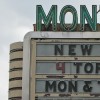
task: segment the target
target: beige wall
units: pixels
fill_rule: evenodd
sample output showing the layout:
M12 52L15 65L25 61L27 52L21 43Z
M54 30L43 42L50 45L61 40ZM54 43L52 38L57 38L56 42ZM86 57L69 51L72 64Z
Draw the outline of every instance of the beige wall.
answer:
M10 61L9 68L9 100L21 100L22 96L22 69L23 55L23 43L21 42L17 42L10 45L10 59L9 63Z

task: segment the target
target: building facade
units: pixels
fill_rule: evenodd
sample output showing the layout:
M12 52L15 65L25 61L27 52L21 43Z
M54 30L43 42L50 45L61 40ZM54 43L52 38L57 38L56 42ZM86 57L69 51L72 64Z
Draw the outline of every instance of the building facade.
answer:
M9 67L9 100L22 100L22 70L23 56L23 43L21 42L14 42L16 43L12 43L10 46L10 59L9 64L10 62Z
M62 33L63 32L58 33L52 32L29 32L24 38L24 42L16 42L11 44L10 47L10 59L9 64L10 62L9 75L9 100L99 100L100 98L99 90L100 74L100 53L99 55L100 47L100 39L98 38L99 34L95 32L91 33L87 32L88 33L71 32L70 34L66 32ZM94 38L92 38L93 33L94 34L95 34ZM78 37L79 35L79 38L75 38Z
M9 77L9 100L60 100L91 100L99 100L100 98L99 90L98 90L100 78L99 65L100 60L99 49L100 41L99 36L100 32L100 26L98 23L97 28L98 28L98 32L61 32L61 30L58 30L58 32L53 32L51 26L48 30L52 32L50 32L46 31L44 26L42 26L44 32L36 32L36 25L34 25L34 31L29 33L25 35L24 40L23 42L16 42L11 44L10 46ZM88 81L93 84L98 83L91 88L95 89L91 92L89 92L91 87L88 85L88 94L86 89L84 93L84 88L86 84L74 87L75 84L72 81L73 81L77 83L78 84L83 83ZM75 91L70 93L71 90L68 91L67 92L66 86L64 87L64 83L65 84L71 81L68 81L71 80L72 84L70 88L73 89L77 88L76 89ZM84 64L80 68L80 72L77 71L79 71L78 66L79 68L78 62L79 63ZM86 31L90 31L89 27L87 25L86 30ZM52 83L53 82L58 84L55 87ZM58 88L58 90L54 91L53 92L54 87ZM63 70L61 66L62 66L64 65L65 70ZM77 69L75 69L75 67L74 63L77 63L76 65ZM79 31L79 27L75 30ZM70 67L66 68L68 67L65 65L70 65ZM66 90L65 92L62 92L63 90L64 89ZM76 91L78 89L82 91ZM62 76L64 77L66 78L62 78ZM49 80L48 82L45 80ZM56 79L59 78L59 80ZM84 54L87 53L86 55ZM73 68L74 65L74 70ZM42 69L40 68L43 67ZM66 80L65 82L63 81ZM81 81L83 80L84 82ZM63 85L64 88L62 86Z

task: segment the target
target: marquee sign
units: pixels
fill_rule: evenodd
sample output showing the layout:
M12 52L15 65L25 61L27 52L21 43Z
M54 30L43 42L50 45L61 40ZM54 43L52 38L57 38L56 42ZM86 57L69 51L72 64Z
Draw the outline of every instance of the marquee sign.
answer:
M41 33L37 32L32 32L25 36L24 45L24 60L23 65L24 63L23 74L23 100L68 100L68 98L72 99L73 100L99 100L100 98L100 40L98 39L91 39L89 40L80 36L82 38L80 39L72 38L70 35L69 37L63 33L58 33L55 37L55 33L49 32L45 32ZM54 37L55 38L51 38L53 33ZM74 32L72 36L76 34ZM64 38L60 38L63 37L64 35Z
M58 18L57 13L57 5L52 5L52 6L48 14L46 15L44 10L42 6L41 5L37 5L36 8L36 31L43 31L42 28L42 21L44 22L45 28L49 29L47 28L51 26L49 25L52 24L52 27L53 31L57 31L57 16ZM71 5L67 5L63 7L60 12L59 19L60 25L60 29L63 31L71 31L75 30L76 26L77 28L78 22L78 14L76 8ZM85 21L86 19L88 26L89 24L90 30L91 31L97 31L97 5L93 5L92 8L92 17L90 14L86 6L85 5L81 5L80 8L80 31L85 31L85 26L86 28L85 23L86 25ZM65 22L65 15L69 12L71 12L72 16L73 16L72 23L68 25L69 24ZM67 20L69 20L68 18Z
M92 14L90 14L88 9L85 5L81 5L80 8L80 22L78 25L78 15L77 11L75 7L71 5L67 5L62 8L60 12L59 19L60 24L58 22L57 5L52 5L47 15L41 5L37 5L36 8L36 25L34 25L35 29L34 30L38 32L29 32L29 33L25 35L24 39L23 54L23 69L22 96L22 100L99 100L100 98L100 41L99 37L100 37L99 32L95 32L95 31L99 31L100 29L97 29L100 27L97 23L97 5L94 5L90 8L92 8ZM66 23L65 21L65 17L68 12L72 14L73 20L72 18L72 23ZM46 30L49 31L51 30L55 32L42 32ZM91 31L93 32L85 32L83 31L88 31L86 30ZM75 30L81 31L79 32L75 32ZM61 32L57 32L58 30L63 31Z

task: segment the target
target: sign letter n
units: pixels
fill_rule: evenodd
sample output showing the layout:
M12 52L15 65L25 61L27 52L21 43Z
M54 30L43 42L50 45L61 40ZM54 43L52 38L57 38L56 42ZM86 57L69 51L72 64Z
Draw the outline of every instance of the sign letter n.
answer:
M86 20L90 27L92 31L97 31L97 6L95 5L92 6L92 19L91 17L88 10L87 9L85 5L81 5L80 8L81 8L80 12L81 10L80 14L80 18L81 16L80 20L82 31L84 31L85 24L85 20Z
M52 6L47 16L46 15L41 5L37 5L36 10L36 30L38 31L42 31L42 21L43 21L46 28L48 28L51 23L52 20L52 27L53 31L56 31L57 27L57 5L52 5Z

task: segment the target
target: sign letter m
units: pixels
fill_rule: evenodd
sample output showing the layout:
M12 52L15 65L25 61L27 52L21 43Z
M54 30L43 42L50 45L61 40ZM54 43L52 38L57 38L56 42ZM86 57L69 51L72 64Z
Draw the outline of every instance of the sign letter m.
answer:
M44 22L45 27L48 28L52 21L52 27L53 31L56 31L57 27L57 5L52 5L52 6L47 16L46 15L41 5L37 5L36 10L36 30L38 31L42 31L42 22Z

